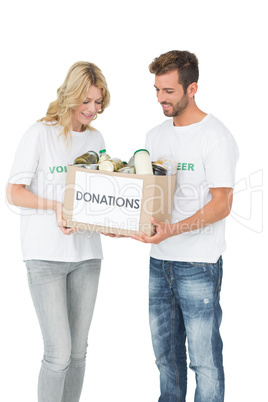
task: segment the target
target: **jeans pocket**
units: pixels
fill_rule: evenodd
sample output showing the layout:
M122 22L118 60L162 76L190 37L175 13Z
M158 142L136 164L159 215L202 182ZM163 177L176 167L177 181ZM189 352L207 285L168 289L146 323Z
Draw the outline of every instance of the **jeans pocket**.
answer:
M25 263L27 270L29 284L33 286L40 285L53 282L57 280L61 279L66 276L66 272L68 267L68 263L57 262L44 260L26 260Z

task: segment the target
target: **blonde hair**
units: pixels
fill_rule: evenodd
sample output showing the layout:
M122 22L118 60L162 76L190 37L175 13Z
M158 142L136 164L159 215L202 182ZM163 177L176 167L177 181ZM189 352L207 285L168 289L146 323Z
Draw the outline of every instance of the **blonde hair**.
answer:
M50 103L45 117L41 118L39 121L54 122L54 124L59 124L63 126L63 130L59 135L64 135L68 145L68 138L71 137L72 127L72 112L85 101L89 88L93 85L102 90L102 104L101 108L98 112L100 115L110 103L110 94L108 89L106 80L101 71L95 64L81 61L73 64L69 70L63 84L57 89L57 99ZM96 130L89 125L84 125L82 130ZM97 115L93 118L96 119Z

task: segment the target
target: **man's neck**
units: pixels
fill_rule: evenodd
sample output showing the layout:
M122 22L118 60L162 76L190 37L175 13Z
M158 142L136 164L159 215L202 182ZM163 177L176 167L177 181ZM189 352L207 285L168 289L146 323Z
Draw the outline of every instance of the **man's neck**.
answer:
M188 106L182 114L173 118L173 125L176 126L187 126L202 121L207 115L207 114L200 110L194 102L192 105L188 105Z

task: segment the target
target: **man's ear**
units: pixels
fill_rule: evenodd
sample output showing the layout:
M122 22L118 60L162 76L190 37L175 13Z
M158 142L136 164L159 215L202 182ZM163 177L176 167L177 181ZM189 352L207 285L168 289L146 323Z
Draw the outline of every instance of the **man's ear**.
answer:
M195 82L193 82L193 83L189 85L187 89L187 93L189 97L193 98L196 93L198 89L198 84Z

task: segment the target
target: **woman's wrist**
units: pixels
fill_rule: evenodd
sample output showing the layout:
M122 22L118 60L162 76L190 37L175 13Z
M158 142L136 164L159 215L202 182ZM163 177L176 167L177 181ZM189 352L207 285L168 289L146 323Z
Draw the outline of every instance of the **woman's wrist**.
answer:
M46 209L51 209L55 212L57 212L62 205L63 204L59 201L53 200L51 200L51 204L47 206L49 207Z

